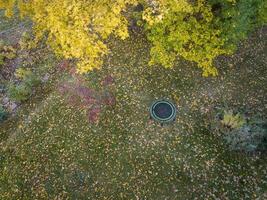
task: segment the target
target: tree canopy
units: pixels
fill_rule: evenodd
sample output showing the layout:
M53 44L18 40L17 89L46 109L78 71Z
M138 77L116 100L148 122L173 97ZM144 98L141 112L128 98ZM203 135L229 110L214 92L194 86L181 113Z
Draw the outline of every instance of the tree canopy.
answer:
M140 19L143 25L148 38L152 44L150 65L157 64L161 64L166 67L172 67L177 57L181 57L197 63L202 70L204 76L213 75L217 75L217 70L213 63L214 59L218 56L224 54L232 54L235 50L237 45L240 40L245 38L253 29L267 22L267 4L265 0L154 0L45 0L0 0L0 8L5 9L6 17L11 17L16 9L19 11L21 18L28 17L33 21L34 27L35 43L44 39L57 55L69 59L73 59L77 61L77 72L81 73L85 73L95 68L101 67L103 56L109 52L106 41L111 34L122 39L129 37L128 28L128 22L126 16L126 12L130 12L129 7L141 4L144 8L140 13L142 17Z

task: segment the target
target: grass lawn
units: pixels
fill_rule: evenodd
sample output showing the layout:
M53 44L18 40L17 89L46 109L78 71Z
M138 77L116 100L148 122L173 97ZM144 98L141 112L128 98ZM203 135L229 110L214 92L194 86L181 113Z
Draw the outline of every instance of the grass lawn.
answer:
M111 54L105 59L105 63L102 69L88 74L87 83L92 88L100 88L102 78L108 75L113 75L115 82L111 89L116 96L116 105L108 107L101 112L99 124L89 124L86 115L86 111L69 106L65 103L64 98L57 91L57 84L52 84L46 94L34 103L30 101L24 106L18 116L0 127L0 199L116 199L186 200L191 199L231 199L235 200L264 198L261 194L266 193L267 183L267 163L266 155L248 156L229 152L217 135L207 129L205 119L215 106L224 102L231 106L245 106L252 108L255 112L266 113L266 58L266 29L264 34L257 32L247 41L242 44L238 53L230 58L221 57L216 61L220 72L220 76L213 78L203 78L200 71L191 63L180 60L173 69L166 69L160 66L150 67L146 66L149 59L149 45L142 34L134 34L131 38L124 41L110 40ZM150 104L155 98L170 98L176 103L178 108L177 119L173 125L161 127L158 123L150 123L148 109Z

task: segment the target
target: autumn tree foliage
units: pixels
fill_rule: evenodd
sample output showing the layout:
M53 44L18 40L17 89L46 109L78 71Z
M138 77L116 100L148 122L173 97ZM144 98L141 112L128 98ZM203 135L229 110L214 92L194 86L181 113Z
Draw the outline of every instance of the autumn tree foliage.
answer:
M191 61L195 61L203 71L203 76L213 75L217 75L217 70L213 63L214 59L218 56L224 54L231 54L235 51L237 43L244 38L257 26L267 22L266 17L267 10L266 1L262 0L196 0L192 1L186 0L152 0L147 3L145 11L143 13L143 19L147 22L145 27L148 32L148 39L152 42L153 46L151 50L151 59L150 64L159 63L167 67L172 67L177 55Z
M94 68L99 68L102 63L102 56L108 53L108 50L105 41L109 35L113 34L122 39L128 38L127 21L122 13L128 5L134 5L137 0L78 0L23 0L0 0L0 8L5 8L7 17L12 16L15 5L20 12L20 17L30 17L34 23L35 42L37 42L46 37L47 42L57 55L67 58L75 59L78 61L77 66L78 72L82 73L87 72Z
M81 73L86 73L92 69L101 67L102 63L102 57L109 52L108 48L106 44L106 40L111 34L123 39L128 38L128 24L125 14L130 6L142 5L144 9L140 11L142 16L141 21L143 22L148 38L152 43L150 64L161 64L166 67L172 67L177 57L181 57L190 61L196 62L203 72L203 76L216 75L217 70L213 63L214 59L220 55L225 54L232 54L235 50L237 45L240 40L246 38L249 33L258 26L267 22L267 5L266 0L78 0L0 0L0 9L4 8L8 17L12 16L14 8L18 8L21 17L30 17L34 23L35 43L45 38L48 44L55 52L58 55L68 59L71 58L77 61L77 71Z

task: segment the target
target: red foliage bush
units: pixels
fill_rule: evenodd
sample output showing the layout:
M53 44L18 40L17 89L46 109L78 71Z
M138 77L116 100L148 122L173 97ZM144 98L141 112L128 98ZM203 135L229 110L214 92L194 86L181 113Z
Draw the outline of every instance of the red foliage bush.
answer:
M94 107L92 108L87 110L87 115L89 122L95 123L98 122L101 111L100 107Z
M66 100L67 100L67 103L74 107L81 107L82 105L81 104L81 100L78 96L74 95L69 95L71 96L68 96Z
M76 91L77 96L78 95L82 98L90 97L94 96L94 91L84 86L80 86L78 87L77 87L75 91Z
M105 86L110 85L114 83L114 80L112 76L110 75L106 76L102 81L102 85Z
M110 93L109 93L105 95L102 100L103 104L107 105L112 106L116 104L116 99L114 95Z
M89 88L87 86L83 86L85 82L81 75L79 75L75 74L75 81L73 82L65 82L59 85L58 90L61 95L65 98L67 104L74 107L81 109L86 109L87 111L87 117L89 121L90 122L94 123L98 121L99 115L100 117L101 108L105 106L111 106L115 105L116 101L116 99L114 95L110 92L104 92L104 90L97 91ZM113 78L110 76L106 76L102 82L102 84L104 84L108 85L113 83Z
M70 66L70 62L67 60L63 60L59 63L58 68L62 71L64 71L69 70Z

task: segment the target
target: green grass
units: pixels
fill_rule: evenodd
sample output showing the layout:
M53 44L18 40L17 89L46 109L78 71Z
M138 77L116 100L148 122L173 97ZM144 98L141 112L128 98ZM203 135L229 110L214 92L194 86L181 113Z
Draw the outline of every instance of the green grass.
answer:
M258 156L254 157L245 156L229 152L215 134L206 130L204 122L207 114L213 107L224 100L231 105L240 105L245 104L265 113L266 109L261 106L264 101L264 95L258 94L257 90L266 90L265 64L264 41L252 40L252 44L247 49L257 45L257 58L246 58L249 53L238 52L236 58L244 57L243 61L235 60L235 57L229 59L221 58L219 69L232 63L236 68L228 68L216 78L201 78L201 73L193 64L183 61L178 62L173 69L166 69L159 66L148 67L149 51L147 42L142 35L136 35L124 42L115 40L110 41L111 55L106 60L102 69L88 74L88 85L100 89L100 81L106 74L111 74L115 80L113 91L116 95L117 101L116 106L107 108L102 112L99 124L91 124L87 121L85 111L67 106L63 97L58 94L54 83L40 101L28 102L19 114L19 118L12 119L1 127L0 170L0 199L126 199L151 199L155 200L172 199L184 200L189 199L256 199L266 188L266 158ZM162 127L158 124L149 122L148 106L154 99L163 97L169 98L175 101L178 107L178 114L176 122L169 126ZM246 80L238 79L245 76L252 80L250 84L242 83ZM250 76L251 70L257 74L257 79Z

